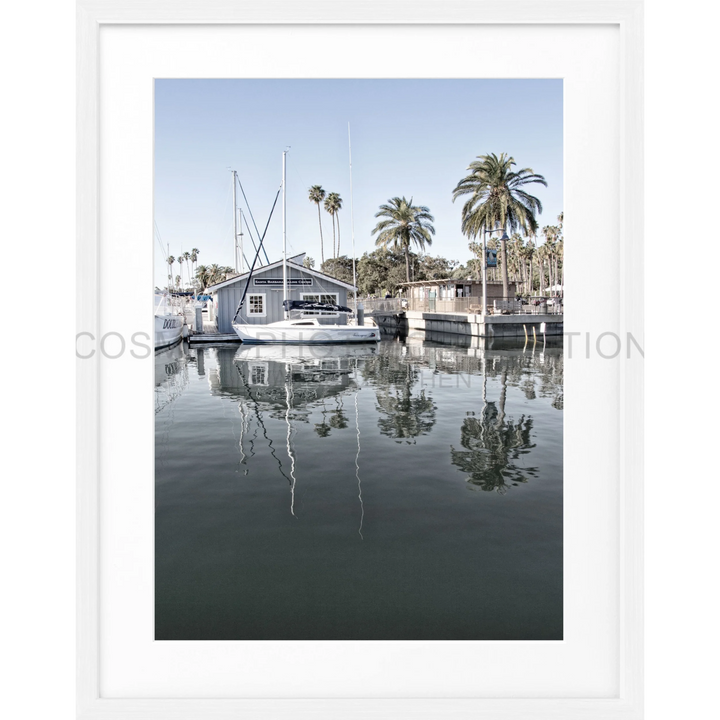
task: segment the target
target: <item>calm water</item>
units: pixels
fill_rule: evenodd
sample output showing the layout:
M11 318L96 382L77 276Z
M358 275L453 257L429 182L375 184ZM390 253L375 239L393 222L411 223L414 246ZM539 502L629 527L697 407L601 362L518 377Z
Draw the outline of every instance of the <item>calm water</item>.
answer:
M482 350L423 340L395 338L361 348L235 347L194 349L181 345L156 355L156 639L562 639L562 348L508 345Z

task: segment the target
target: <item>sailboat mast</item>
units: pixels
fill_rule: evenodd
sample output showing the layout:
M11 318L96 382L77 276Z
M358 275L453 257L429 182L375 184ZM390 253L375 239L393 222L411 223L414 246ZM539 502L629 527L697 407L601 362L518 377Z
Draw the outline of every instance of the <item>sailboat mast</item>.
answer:
M352 174L352 160L351 145L350 124L348 121L348 133L349 155L350 187L351 211L351 233L353 262L353 286L355 287L354 296L354 305L355 315L357 319L358 305L357 293L358 295L356 276L356 259L355 254L354 231L353 195Z
M239 209L239 256L240 270L241 274L245 272L244 252L243 243L243 237L242 214L242 209Z
M239 269L238 262L238 253L237 240L238 236L237 219L236 184L237 186L236 175L236 171L232 169L232 183L233 205L233 234L234 248L235 270L237 274Z
M286 252L286 193L286 161L287 149L283 153L282 178L283 199L282 200L282 224L283 246L282 256L283 270L283 302L288 300L287 275ZM287 318L287 311L284 306L284 317Z

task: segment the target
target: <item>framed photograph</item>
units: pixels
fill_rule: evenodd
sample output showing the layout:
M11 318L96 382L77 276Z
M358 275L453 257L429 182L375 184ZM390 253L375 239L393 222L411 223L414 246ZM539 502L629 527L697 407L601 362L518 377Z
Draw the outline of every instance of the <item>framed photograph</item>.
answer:
M642 2L624 1L273 3L126 2L78 1L78 716L209 717L642 717Z

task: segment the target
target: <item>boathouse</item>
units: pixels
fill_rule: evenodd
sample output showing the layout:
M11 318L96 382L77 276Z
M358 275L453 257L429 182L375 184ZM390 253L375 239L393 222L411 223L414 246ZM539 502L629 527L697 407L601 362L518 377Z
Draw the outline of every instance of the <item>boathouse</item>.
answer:
M434 296L440 300L475 297L473 298L482 298L482 281L474 279L438 279L436 280L424 280L399 284L407 293L407 297L419 300L426 300ZM493 281L487 280L487 300L503 299L503 281ZM510 281L508 285L509 289L509 297L514 298L516 294L516 282Z
M231 278L221 283L208 287L205 291L213 294L217 316L217 329L219 333L233 333L232 322L246 287L247 291L244 305L237 319L252 324L267 324L284 319L283 304L283 269L282 260L255 268L250 279L249 272ZM315 270L303 266L304 253L287 259L288 300L304 300L348 306L348 293L354 293L354 286ZM347 315L323 311L320 315L313 313L321 324L347 324Z

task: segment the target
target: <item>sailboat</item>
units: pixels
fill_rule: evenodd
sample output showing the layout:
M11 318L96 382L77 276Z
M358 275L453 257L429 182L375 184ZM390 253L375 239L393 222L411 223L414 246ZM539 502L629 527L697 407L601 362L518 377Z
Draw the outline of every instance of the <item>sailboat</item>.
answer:
M285 319L267 324L248 324L234 321L231 325L244 344L335 344L380 342L380 328L370 319L368 324L358 325L351 309L347 307L328 303L294 300L288 299L286 212L286 163L287 149L283 153L282 178L282 198L283 250L282 255L283 277L283 303ZM329 312L348 317L347 325L330 325L322 323L311 314ZM245 292L235 315L236 321L245 298ZM252 267L246 286L246 292L253 272Z
M157 350L171 346L179 342L182 338L183 326L185 321L184 316L171 306L171 301L166 294L155 294L155 314L154 318L155 328L155 350Z

